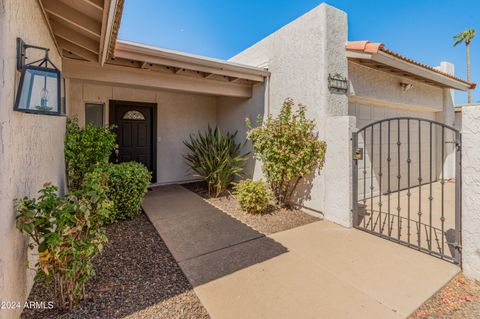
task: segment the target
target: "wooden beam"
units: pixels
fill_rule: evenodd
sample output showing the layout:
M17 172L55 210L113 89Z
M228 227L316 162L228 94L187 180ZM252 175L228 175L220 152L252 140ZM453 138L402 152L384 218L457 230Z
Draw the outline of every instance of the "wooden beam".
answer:
M62 24L52 20L51 22L54 34L56 36L73 43L96 54L100 53L99 52L99 42L85 36Z
M212 73L206 73L206 75L204 77L207 79L211 78L216 74Z
M46 12L53 18L60 21L64 22L72 27L81 29L93 37L100 38L101 32L101 23L72 8L68 6L62 2L53 0L43 0L44 7Z
M106 64L102 68L98 64L81 61L68 59L64 59L62 72L64 76L68 78L86 80L125 85L137 87L145 87L208 95L237 97L248 98L252 96L252 86L240 84L206 79L202 78L158 72L137 68L131 68Z
M88 0L62 0L60 1L75 10L82 13L91 18L98 21L101 21L103 13L103 7L100 7L93 2L92 2Z
M259 74L252 74L245 71L245 73L241 71L223 69L219 67L215 67L184 61L180 61L170 58L148 55L138 52L132 52L127 50L123 50L121 45L117 45L115 52L115 57L134 60L173 67L182 69L186 69L199 72L216 74L229 77L237 77L250 80L256 82L264 82L264 76ZM211 65L214 62L210 62Z
M98 59L98 55L93 53L92 52L81 47L67 40L60 38L57 39L57 40L59 44L63 49L71 52L89 61L97 61Z
M95 8L100 11L103 11L103 6L104 2L101 0L80 0L80 1L85 3ZM79 0L74 0L77 1Z
M115 0L102 0L103 2L102 30L101 31L101 39L99 59L99 62L102 67L107 60L111 42L115 16L116 11L116 7L119 3Z

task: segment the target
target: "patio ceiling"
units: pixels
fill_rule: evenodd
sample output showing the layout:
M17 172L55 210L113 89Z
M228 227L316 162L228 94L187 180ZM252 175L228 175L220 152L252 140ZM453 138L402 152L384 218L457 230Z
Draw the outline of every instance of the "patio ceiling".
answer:
M63 59L63 72L66 77L84 80L150 88L156 88L190 93L247 98L252 97L252 89L255 84L263 82L271 73L266 69L215 59L185 53L143 45L132 42L117 40L113 54L102 67L97 64L77 59Z
M61 54L65 57L97 62L102 65L113 51L122 11L123 5L123 0L38 0L41 6L49 25L50 31L54 38L57 46Z

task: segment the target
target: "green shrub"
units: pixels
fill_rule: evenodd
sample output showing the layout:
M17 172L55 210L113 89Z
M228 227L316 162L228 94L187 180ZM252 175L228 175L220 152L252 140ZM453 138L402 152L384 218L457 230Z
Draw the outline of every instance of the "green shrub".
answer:
M266 183L262 181L254 181L250 179L240 181L234 187L234 195L239 202L241 208L249 213L260 213L266 210L270 201L272 200L271 192Z
M103 250L103 246L107 239L104 229L100 226L104 217L111 213L112 203L106 199L102 185L87 185L84 190L79 190L64 197L57 196L57 186L45 184L44 188L39 191L40 195L38 199L24 198L16 202L17 218L17 228L28 235L32 239L33 243L29 245L32 250L36 245L39 255L39 259L36 265L36 279L41 279L51 288L55 295L56 305L61 308L70 308L85 296L85 283L94 276L93 259Z
M97 174L104 171L108 176L108 189L107 193L109 198L113 201L114 207L114 213L110 216L109 221L110 222L117 220L131 218L139 214L142 201L146 192L151 179L151 174L143 164L135 162L125 162L118 164L108 164L101 167L96 170Z
M223 135L217 126L214 130L209 126L207 132L203 134L199 132L197 135L190 135L190 141L183 141L190 151L190 153L184 156L188 165L196 174L207 182L209 195L213 193L216 198L226 190L236 176L240 176L243 164L245 162L247 154L241 155L240 152L243 145L235 142L236 132Z
M116 134L113 131L113 127L97 127L87 124L83 129L79 127L77 118L67 119L65 142L65 157L67 174L68 188L72 190L80 189L85 175L86 174L93 171L97 164L106 164L115 147Z
M315 129L315 122L306 118L304 105L299 105L297 112L291 111L295 103L290 99L286 99L277 117L268 116L264 124L259 117L258 127L252 129L248 118L246 126L250 129L246 136L252 142L254 157L262 161L264 174L273 192L277 203L283 206L288 206L295 189L302 179L316 168L320 169L323 167L326 150L326 143L318 139Z

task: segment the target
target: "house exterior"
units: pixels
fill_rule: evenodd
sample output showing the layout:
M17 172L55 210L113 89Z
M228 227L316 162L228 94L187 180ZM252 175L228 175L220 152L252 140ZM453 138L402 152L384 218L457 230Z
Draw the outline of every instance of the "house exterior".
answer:
M39 0L35 1L6 1L0 11L0 48L2 75L0 91L0 180L2 187L0 194L0 300L25 300L32 285L32 272L25 268L26 261L35 259L27 250L25 240L15 227L14 199L35 195L45 182L53 182L65 193L65 167L63 155L65 116L53 116L14 111L15 95L18 89L19 73L16 69L16 38L21 37L25 43L50 48L49 57L61 72L65 82L65 115L78 117L81 124L88 122L98 125L114 124L118 126L119 145L117 155L119 161L137 160L145 164L154 174L154 184L182 183L196 179L188 171L182 157L186 150L182 142L191 134L205 129L207 125L220 127L224 131L239 131L237 138L243 140L246 132L245 117L255 119L259 115L276 114L285 98L289 97L307 106L308 116L316 121L319 137L327 142L328 150L324 170L307 178L297 193L297 203L307 211L323 214L325 218L348 227L352 227L352 133L374 121L401 116L424 118L455 126L453 90L469 90L475 85L455 77L453 65L444 61L434 69L387 49L380 43L348 40L347 14L324 3L227 61L218 60L144 45L116 39L122 12L123 0ZM261 165L251 158L246 167L246 176L261 178ZM346 91L329 88L329 78L338 75L347 81ZM434 163L448 172L453 170L454 158L447 156ZM22 310L0 311L0 318L17 318ZM28 52L29 62L36 59L34 50Z

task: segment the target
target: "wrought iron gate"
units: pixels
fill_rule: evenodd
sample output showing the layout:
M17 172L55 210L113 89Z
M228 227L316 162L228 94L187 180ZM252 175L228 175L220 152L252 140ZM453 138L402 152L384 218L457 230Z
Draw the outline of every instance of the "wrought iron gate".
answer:
M353 165L353 209L354 227L389 240L394 241L460 265L461 256L461 133L452 127L432 120L408 117L396 117L373 122L352 135Z

